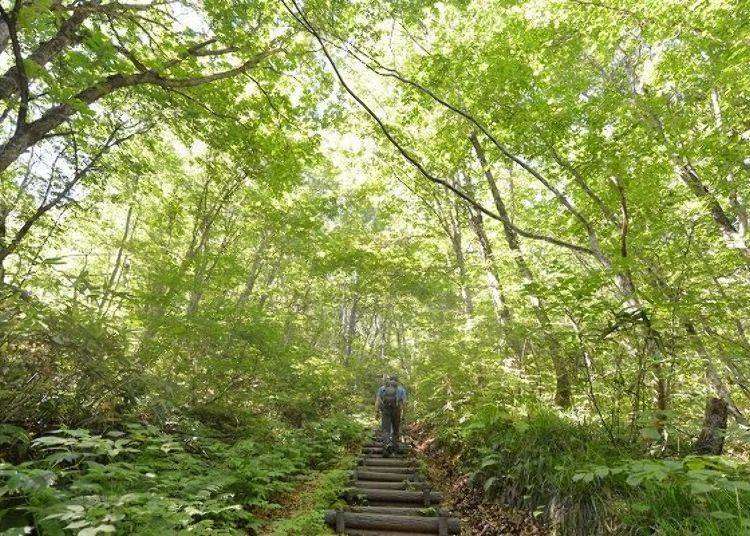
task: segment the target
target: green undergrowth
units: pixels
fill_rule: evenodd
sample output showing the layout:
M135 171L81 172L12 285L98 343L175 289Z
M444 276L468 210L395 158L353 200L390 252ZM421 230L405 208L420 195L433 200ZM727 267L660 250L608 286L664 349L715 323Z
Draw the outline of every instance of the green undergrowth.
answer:
M471 474L471 481L487 498L509 506L524 508L554 527L556 533L583 535L595 534L726 535L750 534L750 466L722 457L689 456L678 458L650 458L627 442L614 443L595 425L578 423L549 410L536 410L520 416L489 404L465 415L461 422L443 421L435 430L440 448L459 457L461 469Z
M150 535L177 534L252 534L260 524L260 518L279 507L277 499L293 490L305 473L331 468L363 438L363 426L346 416L333 416L295 429L275 419L252 417L228 430L217 421L209 427L205 414L199 419L182 415L160 427L133 421L99 431L60 428L32 437L20 428L4 425L0 431L0 503L0 535L31 534L89 536L108 533Z
M298 506L292 514L272 524L264 533L274 536L313 536L334 534L325 523L324 518L325 510L343 506L342 493L349 483L351 467L355 464L353 456L345 457L335 468L321 471L301 495Z

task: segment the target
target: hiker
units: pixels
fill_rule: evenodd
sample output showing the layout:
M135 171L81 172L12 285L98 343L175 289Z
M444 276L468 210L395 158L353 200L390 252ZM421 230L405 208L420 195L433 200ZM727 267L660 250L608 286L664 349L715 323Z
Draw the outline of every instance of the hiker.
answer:
M379 387L376 397L376 416L379 411L381 418L381 432L387 448L395 450L398 449L400 434L401 419L406 399L406 391L404 387L400 385L396 376L392 375Z

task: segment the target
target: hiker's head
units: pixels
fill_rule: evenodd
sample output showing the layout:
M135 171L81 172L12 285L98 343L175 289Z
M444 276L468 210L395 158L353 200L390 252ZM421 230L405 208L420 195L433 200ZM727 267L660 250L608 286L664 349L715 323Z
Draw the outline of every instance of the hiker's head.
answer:
M391 383L398 383L398 379L396 375L391 375L388 380L390 384Z

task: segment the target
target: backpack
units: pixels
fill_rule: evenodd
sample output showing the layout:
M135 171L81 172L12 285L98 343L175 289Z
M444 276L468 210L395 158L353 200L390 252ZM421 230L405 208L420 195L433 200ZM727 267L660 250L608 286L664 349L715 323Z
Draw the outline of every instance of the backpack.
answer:
M398 385L394 382L390 382L385 385L384 391L381 398L382 402L382 407L386 409L395 409L397 405L398 393Z

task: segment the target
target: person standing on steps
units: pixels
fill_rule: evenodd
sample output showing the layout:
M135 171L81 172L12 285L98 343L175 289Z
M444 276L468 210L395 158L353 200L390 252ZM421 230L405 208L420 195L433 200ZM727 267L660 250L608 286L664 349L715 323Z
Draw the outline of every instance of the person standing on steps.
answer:
M381 419L381 432L385 446L384 454L387 454L398 449L399 444L401 419L406 400L407 393L404 387L398 382L398 378L393 374L379 387L376 397L376 417L379 412Z

